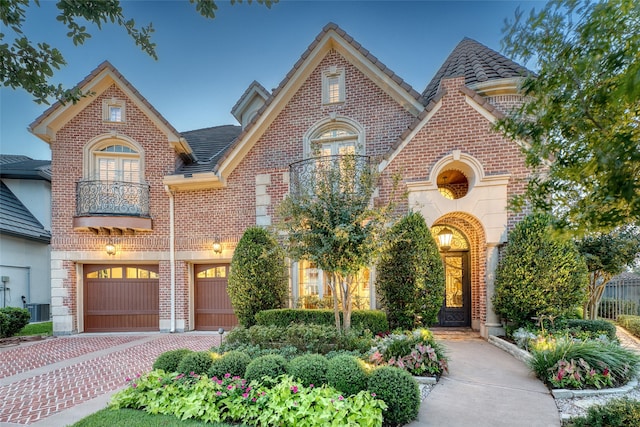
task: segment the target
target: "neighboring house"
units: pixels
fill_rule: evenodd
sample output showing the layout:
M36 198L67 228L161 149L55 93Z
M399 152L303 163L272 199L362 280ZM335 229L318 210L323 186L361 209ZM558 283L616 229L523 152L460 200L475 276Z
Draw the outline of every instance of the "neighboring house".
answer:
M501 326L490 305L499 248L520 216L507 212L507 198L524 190L527 171L519 145L492 131L494 121L523 101L517 90L519 80L528 70L474 40L464 39L454 50L421 95L335 24L326 26L272 93L254 81L231 110L241 126L220 126L180 133L109 63L105 62L78 84L82 90L96 93L73 104L54 104L29 126L32 132L51 145L53 170L52 307L55 334L97 331L182 330L229 328L237 323L226 292L229 263L242 232L251 225L269 226L277 221L275 210L299 172L288 165L308 158L313 166L316 156L354 153L369 156L383 175L377 198L389 198L390 176L400 172L408 198L401 208L422 211L435 236L445 229L453 232L453 241L443 253L447 271L447 298L439 320L442 326L470 326L485 336L499 332ZM322 272L308 262L291 262L291 304L308 297L321 298L327 294ZM357 300L375 307L374 268L361 274Z
M51 299L51 265L50 254L51 226L51 161L35 160L25 156L0 155L0 307L11 306L31 309L32 321L49 320L49 306Z

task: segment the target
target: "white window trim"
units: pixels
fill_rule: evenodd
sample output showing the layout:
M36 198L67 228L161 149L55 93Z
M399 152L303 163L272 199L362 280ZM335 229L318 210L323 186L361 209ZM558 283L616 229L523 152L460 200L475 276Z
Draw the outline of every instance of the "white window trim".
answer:
M126 104L124 100L115 99L114 97L110 99L104 99L102 103L103 117L103 122L114 123L122 123L126 122ZM121 110L121 121L111 121L110 111L111 107L119 107Z
M139 160L140 183L145 183L145 153L141 145L134 140L114 132L110 134L104 134L96 137L91 140L84 146L83 153L83 179L94 180L97 173L96 166L96 158L100 156L99 150L110 145L120 145L129 146L137 152L137 157Z
M359 123L346 117L337 117L332 115L328 118L320 121L315 124L307 131L303 137L303 154L305 159L313 157L313 152L312 148L313 144L318 138L318 136L330 129L341 128L348 129L355 135L343 138L345 139L356 139L356 155L366 155L365 144L365 130ZM335 139L337 141L342 138L339 137Z
M341 103L345 102L346 93L345 88L345 74L344 69L338 69L337 67L333 66L327 70L323 71L322 76L322 105L332 105ZM339 99L336 101L330 101L329 84L330 79L338 76L339 92Z

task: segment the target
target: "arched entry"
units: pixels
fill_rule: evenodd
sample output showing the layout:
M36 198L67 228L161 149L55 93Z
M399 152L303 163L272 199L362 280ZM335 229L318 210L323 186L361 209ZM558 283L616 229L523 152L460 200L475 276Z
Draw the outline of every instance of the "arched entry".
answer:
M432 234L437 237L440 233L451 234L451 243L444 247L440 244L440 250L445 270L445 295L442 307L438 315L439 326L450 327L466 327L471 326L471 307L472 303L471 292L470 249L468 240L459 230L451 226L438 226L432 227Z

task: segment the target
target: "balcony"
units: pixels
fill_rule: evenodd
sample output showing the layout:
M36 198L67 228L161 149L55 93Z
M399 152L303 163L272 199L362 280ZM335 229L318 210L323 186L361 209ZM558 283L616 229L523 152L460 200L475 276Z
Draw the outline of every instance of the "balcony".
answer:
M376 175L370 165L370 157L350 154L315 157L296 162L289 165L290 173L290 194L293 198L321 196L323 194L330 194L354 197L364 197L369 200L371 193L375 185L372 181Z
M76 215L73 221L74 228L93 231L97 233L101 230L122 232L127 231L150 231L152 227L152 221L149 212L150 188L148 184L114 181L84 180L77 183L76 196Z

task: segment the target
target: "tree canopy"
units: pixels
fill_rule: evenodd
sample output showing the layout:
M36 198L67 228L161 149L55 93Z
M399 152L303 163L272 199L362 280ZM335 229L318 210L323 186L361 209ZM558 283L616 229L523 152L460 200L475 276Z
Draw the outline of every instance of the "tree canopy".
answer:
M586 231L610 231L620 225L640 223L640 2L633 0L607 0L596 2L585 0L559 0L550 2L539 11L532 10L528 17L518 10L514 20L505 23L503 46L505 54L525 62L534 61L538 73L526 77L522 87L527 100L517 112L497 124L508 136L526 143L527 164L536 172L524 195L513 200L515 208L529 204L535 209L553 213L559 220L560 227L582 235Z
M0 19L2 23L2 32L0 32L0 76L3 86L16 89L22 88L34 97L35 102L49 104L52 98L65 102L75 102L84 96L77 88L69 89L51 81L55 71L67 64L60 50L44 42L35 42L24 33L23 28L28 8L41 5L39 0L34 0L31 5L29 0L1 0ZM93 24L99 30L106 24L114 24L123 27L136 45L153 58L157 60L156 45L151 39L154 29L151 23L145 26L138 27L133 19L128 19L124 14L120 0L57 0L56 5L59 11L56 19L68 29L67 36L72 39L74 45L81 45L92 36L84 23ZM213 19L217 8L215 0L189 0L199 14L206 18ZM257 3L263 4L269 8L279 0L256 0ZM243 0L230 0L231 4L242 3ZM250 4L254 0L246 0Z

